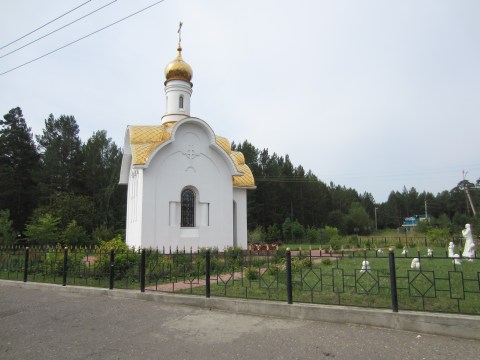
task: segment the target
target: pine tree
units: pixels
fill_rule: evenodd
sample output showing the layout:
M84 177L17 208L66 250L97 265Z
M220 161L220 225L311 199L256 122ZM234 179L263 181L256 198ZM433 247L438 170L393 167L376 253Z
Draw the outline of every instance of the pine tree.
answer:
M4 120L0 120L0 209L9 209L13 223L13 227L18 231L23 230L26 221L31 214L37 203L37 186L34 180L34 172L39 168L39 155L36 148L30 128L28 128L21 109L18 107L11 110L4 116Z
M124 216L125 208L125 204L124 189L119 189L119 176L122 157L121 151L111 139L107 137L106 131L96 131L83 147L84 161L85 159L83 173L86 194L92 198L95 205L96 213L96 226L117 226L121 223ZM121 215L117 212L121 211Z
M42 194L42 199L45 204L55 194L59 192L82 193L81 175L83 158L82 157L82 144L79 135L79 128L74 117L70 116L62 115L56 120L52 114L45 121L45 127L43 130L43 134L37 137L41 152L42 168L39 178Z

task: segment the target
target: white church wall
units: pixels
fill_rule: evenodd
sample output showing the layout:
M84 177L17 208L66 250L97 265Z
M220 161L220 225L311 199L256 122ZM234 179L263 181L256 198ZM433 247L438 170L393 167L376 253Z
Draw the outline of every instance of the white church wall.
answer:
M216 247L220 249L233 245L233 225L231 220L233 216L233 194L231 169L219 152L210 146L211 137L204 125L188 121L179 125L175 133L174 141L166 145L157 152L145 171L144 176L144 196L142 238L142 247L180 248ZM181 205L180 201L181 193L186 188L191 188L196 193L195 216L195 228L184 228L180 227L181 217Z
M242 188L233 188L233 199L236 205L236 219L234 220L235 224L236 234L236 246L245 249L247 248L248 231L247 228L247 198L246 189Z
M143 187L143 169L134 169L132 168L130 172L130 180L128 184L127 197L128 198L127 215L126 242L128 246L133 246L137 248L141 246L142 238L142 209Z
M119 184L128 184L131 167L130 168L131 163L131 159L132 157L130 153L126 153L124 149L124 154L122 158L121 171L120 170Z

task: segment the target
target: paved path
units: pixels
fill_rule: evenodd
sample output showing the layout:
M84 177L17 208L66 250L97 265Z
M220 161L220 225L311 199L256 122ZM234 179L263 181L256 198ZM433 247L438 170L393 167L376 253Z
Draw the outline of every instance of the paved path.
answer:
M89 296L46 288L47 290L0 284L0 359L199 359L416 359L478 359L480 354L480 341L476 341L390 330L361 326L238 315L177 305L170 305L146 301L97 295Z
M206 281L204 276L204 278L194 278L189 280L161 284L148 286L145 288L148 290L152 290L164 292L174 292L182 290L200 287L206 285ZM226 283L231 282L242 278L242 272L235 272L232 274L223 274L215 275L210 277L210 284Z

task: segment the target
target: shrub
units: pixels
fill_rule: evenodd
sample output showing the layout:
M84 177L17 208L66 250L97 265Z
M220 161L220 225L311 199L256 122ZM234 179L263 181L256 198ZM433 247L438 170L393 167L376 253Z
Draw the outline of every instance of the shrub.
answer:
M306 257L304 258L296 257L292 259L291 267L292 265L292 271L298 271L303 268L310 268L312 265L310 258Z
M34 220L32 224L27 224L25 233L30 243L49 244L53 244L58 242L60 235L59 226L61 219L52 215L47 213Z
M62 243L70 245L86 245L89 241L88 236L85 230L82 226L79 226L75 220L72 220L62 234Z
M305 231L303 225L301 224L296 220L292 223L292 231L294 239L297 240L303 239L305 235Z
M220 261L218 255L218 250L217 248L213 248L209 250L211 254L210 259L210 268L211 272L216 271L220 268L219 267L223 265L223 262ZM205 272L206 264L206 258L205 253L206 255L207 248L200 248L198 252L200 256L196 256L196 262L200 271L203 273Z
M335 227L325 226L324 231L323 229L322 239L327 243L331 240L338 240L340 237L338 229Z
M286 218L282 226L283 238L285 241L292 240L298 240L303 239L305 235L305 231L303 225L298 222L297 220L293 221L289 218Z
M346 248L350 248L359 247L358 238L358 237L354 235L350 235L352 236L345 237L343 241L343 246Z
M265 238L265 233L262 226L257 226L254 230L249 232L248 235L248 241L253 244L259 244L264 242Z
M448 240L450 236L449 230L446 228L432 228L427 231L427 239L430 244L433 244L437 246L446 246L448 242Z
M254 281L259 279L259 275L257 270L256 272L256 269L248 268L244 268L244 277L250 281Z
M307 258L301 259L300 263L302 267L311 267L312 265L312 263L309 257L305 257Z
M277 224L276 224L268 226L268 227L265 234L265 240L267 243L271 243L276 242L281 240L281 231Z
M313 242L317 242L320 240L321 236L320 232L317 228L313 227L308 227L305 236L308 241L312 243Z
M277 249L275 253L277 258L285 258L286 252L286 248L283 246L282 246L278 248Z
M8 210L0 210L0 244L5 245L13 244L16 240L14 231L12 226L13 222L10 218L10 211Z
M109 238L110 239L114 238L115 234L113 228L109 227L104 226L106 225L101 225L101 226L94 229L92 233L92 236L93 242L98 244L102 242L102 241L106 242Z
M321 264L324 265L328 266L332 265L332 260L329 258L324 258L323 260L322 258Z
M419 221L416 227L415 231L422 234L426 234L427 232L431 227L428 221Z
M230 268L238 268L242 266L243 262L243 252L241 248L229 247L224 251L225 263L225 267Z
M272 276L276 276L277 275L279 270L278 267L274 266L270 266L267 270L268 274Z
M109 241L101 241L100 246L100 250L103 251L107 251L105 252L112 250L112 249L116 251L128 251L129 249L123 238L118 235Z
M38 267L41 267L43 271L47 273L50 272L56 275L62 275L64 267L64 254L65 248L58 244L56 246L48 249L46 256L35 259L35 253L32 253L32 258L37 262L35 266L31 266L29 269L32 273L38 272ZM76 269L80 268L82 264L82 253L78 254L74 251L68 249L67 262L67 266L69 270Z
M337 250L341 249L342 245L342 243L340 239L338 238L334 239L331 239L328 244L332 250Z

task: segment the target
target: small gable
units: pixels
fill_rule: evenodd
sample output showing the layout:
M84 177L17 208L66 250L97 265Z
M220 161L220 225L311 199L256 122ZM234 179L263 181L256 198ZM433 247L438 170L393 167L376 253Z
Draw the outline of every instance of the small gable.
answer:
M152 156L157 148L167 141L171 139L172 133L175 127L180 122L169 122L161 125L145 126L128 126L129 138L132 159L131 166L138 166L145 165L150 161ZM255 183L253 175L249 167L245 163L244 155L240 152L232 151L228 139L220 136L215 136L215 142L232 160L238 172L243 175L232 176L232 182L234 187L246 187L250 188L255 187Z

